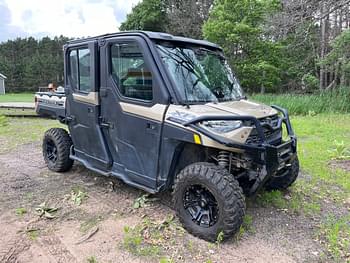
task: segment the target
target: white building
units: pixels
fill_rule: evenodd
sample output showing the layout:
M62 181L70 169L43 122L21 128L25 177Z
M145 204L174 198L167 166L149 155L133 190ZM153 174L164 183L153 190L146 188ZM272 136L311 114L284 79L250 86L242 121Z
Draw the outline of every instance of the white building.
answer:
M0 73L0 95L6 94L5 93L5 79L7 79L7 77Z

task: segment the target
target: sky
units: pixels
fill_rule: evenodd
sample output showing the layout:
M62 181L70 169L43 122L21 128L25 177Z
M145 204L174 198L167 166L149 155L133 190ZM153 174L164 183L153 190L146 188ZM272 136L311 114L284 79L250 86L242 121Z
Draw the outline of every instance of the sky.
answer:
M126 14L130 12L133 6L137 4L140 0L0 0L0 42L19 37L27 37L32 36L36 38L41 38L45 36L50 36L50 37L62 35L69 37L81 37L94 36L107 33L117 32L121 22L125 20Z

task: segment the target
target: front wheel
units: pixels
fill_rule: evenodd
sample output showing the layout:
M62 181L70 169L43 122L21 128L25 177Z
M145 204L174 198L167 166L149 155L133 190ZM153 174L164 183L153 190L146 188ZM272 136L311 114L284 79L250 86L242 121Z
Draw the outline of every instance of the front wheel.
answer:
M242 190L237 181L228 171L213 164L207 163L194 163L184 168L178 175L175 181L173 196L176 212L182 224L187 231L200 238L210 241L216 241L220 233L224 234L221 238L226 239L238 231L242 223L245 212L245 199Z
M44 160L47 165L49 169L55 172L66 172L71 168L73 164L73 160L69 158L70 154L70 149L72 145L72 141L70 136L65 129L57 128L52 128L47 131L44 136L42 147Z

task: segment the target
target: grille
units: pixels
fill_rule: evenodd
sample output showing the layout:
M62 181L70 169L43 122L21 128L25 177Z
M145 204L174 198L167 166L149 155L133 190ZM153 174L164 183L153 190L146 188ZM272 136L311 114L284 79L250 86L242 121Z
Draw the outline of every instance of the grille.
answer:
M263 126L263 130L268 143L275 145L280 144L282 139L282 127L276 130L274 130L268 127L269 126L276 128L278 125L279 119L278 115L277 115L265 118L259 120L262 126ZM258 144L260 141L260 139L255 128L254 128L246 141L246 144Z

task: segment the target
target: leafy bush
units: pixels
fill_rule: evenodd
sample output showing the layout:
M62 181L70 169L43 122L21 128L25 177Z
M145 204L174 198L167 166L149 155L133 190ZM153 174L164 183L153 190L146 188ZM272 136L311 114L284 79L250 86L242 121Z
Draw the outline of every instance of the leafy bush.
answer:
M303 78L304 84L307 91L314 91L319 88L319 79L313 75L311 74L305 74Z

